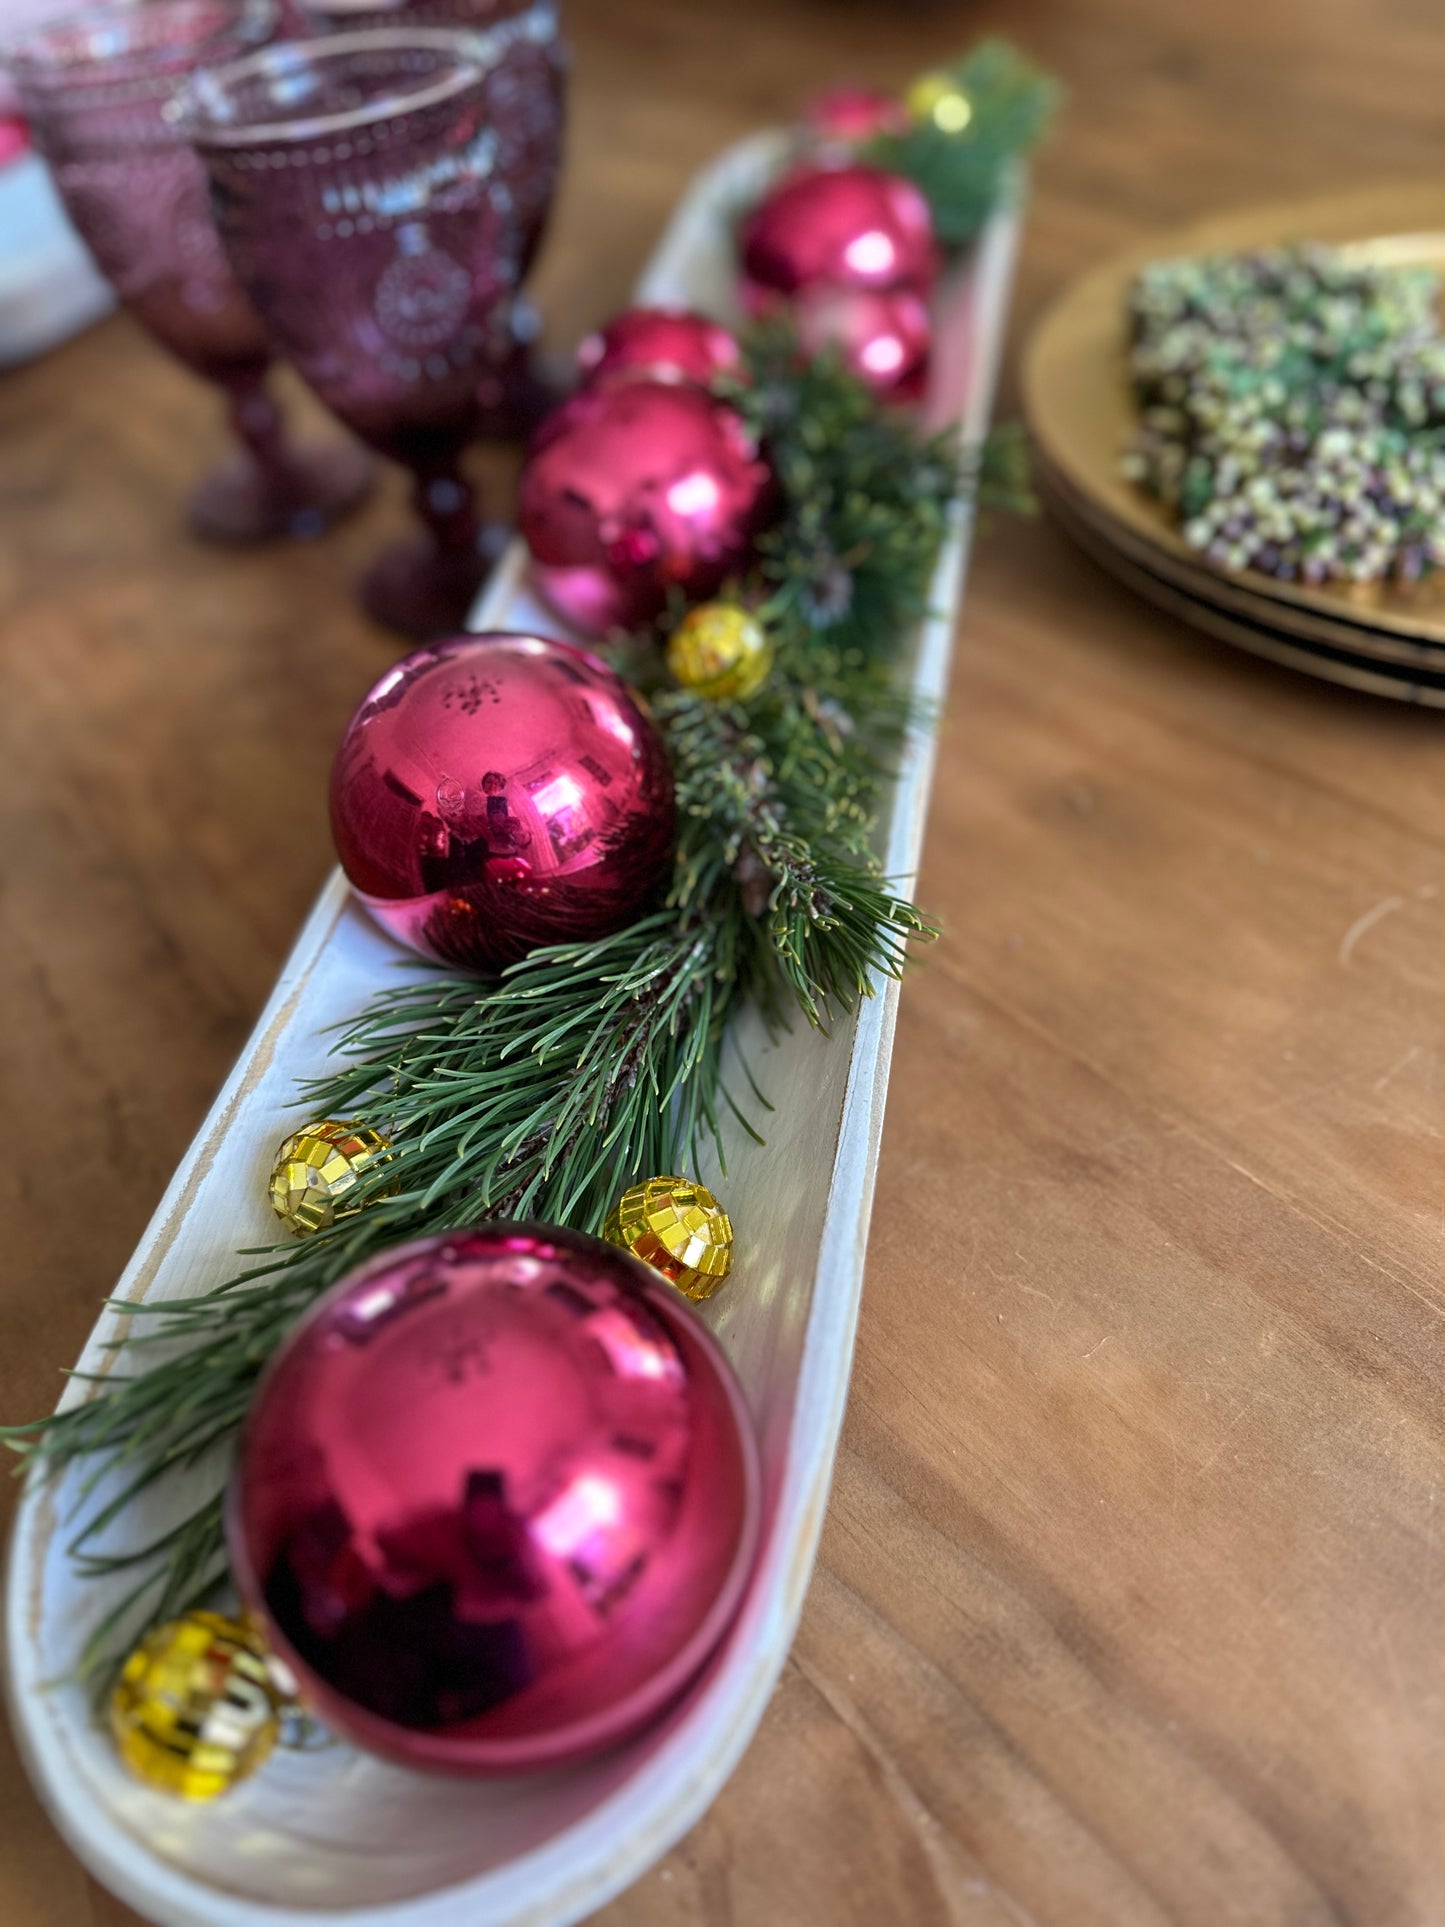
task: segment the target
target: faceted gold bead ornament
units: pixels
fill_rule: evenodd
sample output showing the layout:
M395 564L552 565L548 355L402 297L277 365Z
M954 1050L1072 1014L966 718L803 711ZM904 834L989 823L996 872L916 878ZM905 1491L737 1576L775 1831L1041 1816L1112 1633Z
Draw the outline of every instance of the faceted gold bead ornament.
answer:
M763 686L772 665L772 646L761 624L747 611L733 604L714 602L697 606L686 614L670 636L665 650L668 670L682 687L716 701L747 700Z
M269 1181L269 1200L284 1225L298 1236L311 1235L332 1225L338 1206L355 1186L363 1172L391 1150L390 1140L375 1130L347 1121L316 1121L288 1137L280 1147Z
M197 1802L211 1801L254 1772L271 1752L280 1731L280 1705L260 1645L246 1626L214 1612L196 1610L151 1632L129 1656L110 1700L110 1725L123 1762L134 1775L152 1787Z
M715 1291L732 1268L733 1234L728 1215L707 1187L682 1177L660 1176L627 1189L611 1212L604 1227L604 1238L651 1265L691 1300L703 1301Z

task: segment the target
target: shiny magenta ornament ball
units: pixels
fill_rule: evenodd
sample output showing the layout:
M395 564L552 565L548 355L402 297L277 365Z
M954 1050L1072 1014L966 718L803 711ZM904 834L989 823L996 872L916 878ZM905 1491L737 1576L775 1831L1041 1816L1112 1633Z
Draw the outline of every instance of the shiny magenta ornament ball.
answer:
M877 90L855 85L844 85L827 90L816 96L805 111L804 123L809 132L823 142L848 146L863 144L885 134L900 135L907 132L911 124L906 105L899 99Z
M419 649L389 670L362 701L343 738L331 777L331 819L336 849L346 876L373 916L404 944L439 962L481 971L497 970L543 944L595 940L636 918L668 871L675 818L672 778L661 739L627 686L599 659L575 645L531 635L465 635Z
M801 292L792 305L800 343L814 355L827 344L838 347L847 366L880 395L900 402L920 399L926 386L931 344L931 324L927 305L910 290L871 291L817 287Z
M926 296L937 274L938 256L928 201L910 181L869 165L810 167L787 178L755 207L743 223L740 239L744 301L753 312L761 312L816 285L878 290L905 288Z
M663 611L673 588L690 600L709 598L747 563L752 543L772 511L773 479L738 411L697 387L649 378L592 386L569 398L544 424L534 440L519 486L518 524L538 566L538 586L570 620L582 619L589 632L647 622ZM555 593L557 571L582 572L590 594L571 599ZM610 599L594 592L611 587Z
M741 366L741 346L727 328L705 316L682 309L638 308L625 311L583 340L577 352L578 371L585 386L620 376L650 375L662 380L685 380L706 386L722 375L735 374Z
M575 1232L502 1224L430 1238L385 1254L336 1286L307 1316L265 1373L246 1424L227 1508L232 1572L279 1658L296 1673L304 1703L356 1745L412 1767L485 1775L553 1768L595 1755L634 1734L685 1690L722 1638L740 1601L756 1549L760 1501L756 1444L742 1395L716 1343L670 1287L620 1250Z

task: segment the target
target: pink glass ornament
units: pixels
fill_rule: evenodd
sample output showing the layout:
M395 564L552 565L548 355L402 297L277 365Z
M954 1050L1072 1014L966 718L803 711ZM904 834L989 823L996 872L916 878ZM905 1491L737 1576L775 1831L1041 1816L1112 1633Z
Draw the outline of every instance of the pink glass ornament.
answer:
M331 775L331 819L338 855L349 880L377 921L404 944L438 961L480 971L500 969L541 944L597 940L640 915L668 870L675 817L672 777L658 733L622 680L599 659L571 644L525 635L461 636L418 650L387 672L362 702L343 738Z
M741 365L741 350L735 337L724 327L700 314L681 309L637 308L625 311L583 340L576 353L580 380L587 386L618 375L644 375L666 380L685 380L706 386L722 375L735 374Z
M849 147L863 144L884 134L900 135L908 131L911 124L907 108L900 99L877 90L855 85L843 85L825 91L816 96L805 111L804 123L809 132L825 143Z
M522 15L485 35L412 27L280 43L246 59L197 74L186 95L187 125L209 171L222 237L233 264L276 340L325 403L366 441L410 470L423 537L385 552L362 583L362 602L379 623L422 638L460 628L497 550L494 531L483 530L458 458L480 427L479 389L506 343L523 242L512 191L526 160L496 104L507 45L527 28Z
M694 386L646 378L589 388L572 397L547 420L535 440L519 484L519 527L540 567L538 583L547 593L557 570L597 572L615 586L614 620L633 627L660 614L673 587L691 599L708 597L743 566L772 506L772 477L737 411Z
M628 627L632 617L631 603L614 576L604 567L551 567L533 561L531 571L533 583L545 604L577 632L588 637L604 637L614 631Z
M847 366L878 394L897 401L915 401L923 395L927 377L931 342L930 316L926 304L910 290L871 291L815 287L794 298L792 309L802 347L813 355L827 345L838 347Z
M810 167L789 177L754 208L743 224L740 242L744 280L743 297L752 312L763 312L783 298L819 284L873 290L907 288L926 296L937 274L938 258L928 201L910 181L871 166L857 164L840 167Z
M265 1373L246 1425L228 1507L232 1572L311 1710L359 1746L411 1767L481 1775L555 1768L596 1754L635 1734L686 1689L722 1638L736 1610L756 1551L760 1493L756 1443L741 1392L714 1340L673 1291L625 1253L575 1232L500 1224L436 1236L385 1254L338 1285L307 1316Z
M74 223L121 300L166 348L227 395L231 425L242 447L201 482L188 504L195 531L216 540L249 541L289 534L313 534L354 505L370 487L372 464L359 448L345 441L296 447L283 436L280 417L264 386L271 353L262 323L239 286L216 237L204 170L170 111L176 94L198 60L231 58L264 38L272 23L271 8L257 0L151 0L148 5L102 7L38 29L5 51L30 127Z

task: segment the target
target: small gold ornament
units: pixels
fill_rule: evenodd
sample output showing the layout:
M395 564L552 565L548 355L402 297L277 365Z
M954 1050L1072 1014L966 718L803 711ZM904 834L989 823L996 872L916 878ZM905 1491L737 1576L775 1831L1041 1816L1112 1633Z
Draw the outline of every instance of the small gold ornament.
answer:
M715 1291L732 1268L733 1234L729 1216L706 1187L685 1178L662 1175L627 1189L609 1215L604 1228L604 1237L652 1266L692 1300L703 1301Z
M259 1644L246 1626L211 1611L194 1611L151 1632L129 1656L110 1699L110 1725L123 1762L134 1775L152 1787L194 1801L211 1801L254 1772L271 1752L280 1731L280 1704Z
M906 96L906 105L914 120L919 122L930 121L942 132L952 135L961 134L973 119L973 103L947 71L931 71L920 76L910 87Z
M373 1129L347 1121L313 1121L281 1143L268 1185L271 1204L286 1227L298 1236L310 1235L332 1225L337 1205L356 1184L363 1171L390 1150L390 1140Z
M712 602L690 609L669 637L666 648L667 667L677 682L690 691L718 701L747 700L762 686L772 665L772 646L761 624L745 610L731 603Z

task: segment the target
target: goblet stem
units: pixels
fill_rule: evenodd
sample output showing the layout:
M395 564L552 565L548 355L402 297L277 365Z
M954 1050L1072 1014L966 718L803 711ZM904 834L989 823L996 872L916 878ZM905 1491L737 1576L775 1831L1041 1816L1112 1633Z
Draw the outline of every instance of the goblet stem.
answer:
M426 532L387 549L362 581L362 602L373 618L385 626L422 641L447 636L463 630L470 609L504 543L505 528L481 521L474 491L451 461L414 471L413 507Z
M229 423L241 447L205 476L189 498L189 517L196 532L213 540L240 543L271 539L279 535L314 536L356 504L368 491L374 474L373 462L357 444L343 439L299 446L287 439L281 413L260 375L232 376L225 382Z
M228 391L228 414L230 425L239 440L247 447L261 469L274 476L280 476L290 470L281 415L261 377L254 381L232 384Z
M475 556L481 531L475 493L453 464L436 470L416 472L412 498L415 511L434 539L439 556Z

